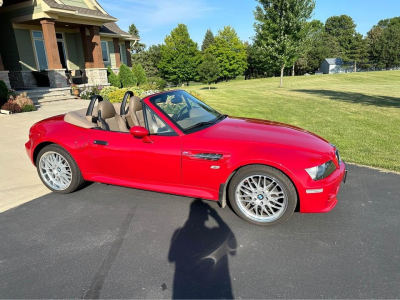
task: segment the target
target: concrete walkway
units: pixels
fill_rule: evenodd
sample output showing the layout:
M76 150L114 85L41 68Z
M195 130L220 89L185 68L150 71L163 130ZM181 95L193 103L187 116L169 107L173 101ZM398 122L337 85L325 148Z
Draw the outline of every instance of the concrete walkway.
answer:
M55 102L44 104L35 112L24 113L12 115L0 115L0 177L0 212L2 212L31 200L49 193L49 190L43 185L38 176L35 168L30 161L26 153L24 145L28 140L29 129L34 123L46 118L73 110L84 108L88 106L88 101L82 100L69 100L67 101Z

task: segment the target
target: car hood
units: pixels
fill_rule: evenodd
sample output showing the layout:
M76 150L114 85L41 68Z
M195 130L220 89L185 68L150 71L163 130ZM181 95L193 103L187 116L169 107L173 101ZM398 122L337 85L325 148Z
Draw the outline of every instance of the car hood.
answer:
M266 143L272 146L279 146L288 147L306 150L314 152L323 152L328 153L332 152L332 145L330 145L328 141L310 132L300 128L286 124L272 121L245 118L227 117L227 118L213 126L203 131L205 137L210 138L233 140L244 142Z

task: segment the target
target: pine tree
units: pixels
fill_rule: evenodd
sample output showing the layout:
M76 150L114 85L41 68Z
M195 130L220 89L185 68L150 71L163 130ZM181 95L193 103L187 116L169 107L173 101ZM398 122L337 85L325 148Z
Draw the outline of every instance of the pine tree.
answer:
M209 28L206 33L202 44L201 51L204 52L205 52L208 47L214 43L214 36L211 30Z
M201 58L197 43L196 43L191 39L186 25L182 24L178 24L178 27L172 30L170 35L165 38L165 44L161 46L161 59L158 66L162 77L168 81L176 84L188 82L195 79L197 74L197 68L200 62Z
M132 71L129 67L122 63L119 69L119 73L118 76L123 88L129 87L136 86L137 82L137 80Z
M131 41L130 45L133 52L134 53L139 53L145 50L146 46L145 44L140 42L140 40L138 41ZM132 23L129 27L128 31L129 33L130 34L140 39L140 35L139 31L135 25L135 24Z
M201 80L209 85L209 89L211 89L210 84L218 79L218 76L220 71L217 60L216 60L214 56L208 53L204 56L203 62L199 65L199 67L198 72Z
M141 64L136 64L132 66L132 71L137 80L137 85L141 85L147 83L146 73Z
M121 88L121 82L118 76L112 71L110 67L109 66L107 71L108 73L108 81L112 87L113 86L119 88Z

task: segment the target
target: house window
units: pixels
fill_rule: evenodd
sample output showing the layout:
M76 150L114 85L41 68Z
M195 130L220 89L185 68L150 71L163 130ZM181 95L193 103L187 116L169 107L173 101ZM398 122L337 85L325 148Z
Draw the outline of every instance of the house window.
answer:
M38 70L44 70L48 69L48 67L47 56L43 37L43 33L40 31L32 31L32 34L35 51L37 64Z
M62 33L56 33L57 45L60 58L60 63L61 61L62 68L67 69L67 58L65 46L64 38Z
M109 62L109 54L108 43L105 41L101 41L102 54L103 58L103 62Z

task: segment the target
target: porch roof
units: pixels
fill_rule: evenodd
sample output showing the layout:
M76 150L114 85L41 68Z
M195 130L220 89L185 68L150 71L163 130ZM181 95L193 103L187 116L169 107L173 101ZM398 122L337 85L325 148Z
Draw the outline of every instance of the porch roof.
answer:
M139 38L126 32L119 28L117 24L115 22L111 22L109 23L105 23L100 29L100 34L103 35L110 35L120 36L126 39L137 40L139 40Z
M119 20L117 18L113 17L108 14L101 11L96 8L97 9L92 9L74 6L62 4L60 4L53 0L43 0L50 8L70 11L74 13L78 13L84 15L109 19L114 19L115 21Z

